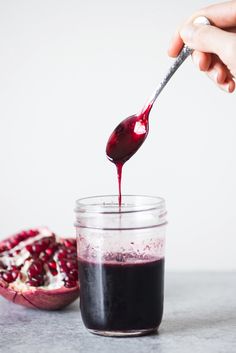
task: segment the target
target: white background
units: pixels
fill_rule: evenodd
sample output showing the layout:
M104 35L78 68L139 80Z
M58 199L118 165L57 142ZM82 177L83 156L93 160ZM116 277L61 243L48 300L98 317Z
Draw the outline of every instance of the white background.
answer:
M106 140L113 129L123 118L138 111L159 82L172 61L166 54L170 39L177 26L192 12L213 2L196 0L163 1L153 0L94 1L70 0L25 1L0 0L0 239L21 229L43 225L47 225L59 234L69 236L74 235L74 203L77 198L94 195L116 193L117 187L115 168L105 157ZM169 224L167 236L167 270L236 270L236 137L235 94L228 95L220 90L193 66L190 58L176 74L161 95L152 112L150 119L150 135L141 149L124 167L123 193L162 195L167 202Z

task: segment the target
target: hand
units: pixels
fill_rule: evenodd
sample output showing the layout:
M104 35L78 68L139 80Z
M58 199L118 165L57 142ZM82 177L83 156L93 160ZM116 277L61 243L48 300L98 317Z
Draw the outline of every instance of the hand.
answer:
M231 1L223 3L217 4L205 8L195 13L181 26L172 39L168 52L171 57L177 57L184 44L195 50L192 55L194 63L197 65L200 70L206 72L207 74L219 87L228 92L233 92L235 88L236 66L236 1ZM207 25L193 24L194 19L199 16L204 16L208 18L211 24L212 25Z

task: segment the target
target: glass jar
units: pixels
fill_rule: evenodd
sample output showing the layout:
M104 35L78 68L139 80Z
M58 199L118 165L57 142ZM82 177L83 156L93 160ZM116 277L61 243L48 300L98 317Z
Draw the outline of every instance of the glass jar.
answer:
M82 319L87 329L93 333L110 336L135 336L150 333L157 330L162 320L164 288L164 263L166 216L165 201L159 197L123 195L121 208L118 206L118 196L98 196L81 199L76 202L76 225L80 289L80 304Z

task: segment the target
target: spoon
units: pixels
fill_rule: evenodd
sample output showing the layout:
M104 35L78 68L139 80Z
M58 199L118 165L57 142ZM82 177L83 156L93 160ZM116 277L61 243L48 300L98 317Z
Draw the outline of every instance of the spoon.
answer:
M185 45L178 56L173 63L162 80L154 93L139 114L133 115L123 120L115 129L109 137L106 148L106 154L109 160L115 164L117 168L117 170L121 172L123 164L135 154L147 137L149 129L149 114L157 98L172 76L186 59L194 50ZM195 19L193 23L198 24L209 25L210 23L206 17L200 16Z

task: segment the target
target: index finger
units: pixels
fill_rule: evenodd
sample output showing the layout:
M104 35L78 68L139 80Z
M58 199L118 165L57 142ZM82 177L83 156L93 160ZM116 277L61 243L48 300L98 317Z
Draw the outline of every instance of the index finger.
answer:
M221 28L225 28L229 29L236 26L236 1L229 1L227 2L211 5L196 12L184 23L189 23L193 22L196 17L203 16L207 17L210 21L212 25ZM168 51L169 56L174 57L178 55L184 44L182 39L179 34L178 30L173 37L170 44ZM179 27L181 28L183 26L183 25Z
M172 57L176 57L178 55L184 44L182 38L181 38L178 30L174 35L169 46L168 53L168 55Z

